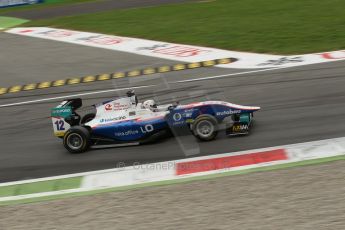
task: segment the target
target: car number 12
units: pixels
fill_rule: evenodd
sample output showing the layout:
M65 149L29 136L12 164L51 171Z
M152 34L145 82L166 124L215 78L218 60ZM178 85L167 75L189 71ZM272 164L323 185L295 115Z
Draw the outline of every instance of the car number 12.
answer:
M65 129L64 125L65 125L63 120L58 120L54 123L56 126L57 131L64 131Z

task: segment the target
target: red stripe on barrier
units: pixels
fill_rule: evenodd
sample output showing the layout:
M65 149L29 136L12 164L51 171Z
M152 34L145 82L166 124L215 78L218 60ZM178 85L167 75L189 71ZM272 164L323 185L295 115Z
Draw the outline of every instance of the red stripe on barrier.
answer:
M232 156L217 158L201 160L186 162L177 163L176 168L176 175L182 175L200 172L204 172L209 171L229 168L250 165L262 163L283 160L289 159L288 158L284 149L278 149L274 150L262 152L248 154Z

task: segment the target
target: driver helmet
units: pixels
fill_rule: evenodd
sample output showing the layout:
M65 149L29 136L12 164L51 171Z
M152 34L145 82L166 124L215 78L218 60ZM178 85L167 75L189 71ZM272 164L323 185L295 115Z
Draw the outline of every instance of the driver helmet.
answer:
M154 100L147 100L143 102L142 106L143 108L153 110L157 108L157 106Z

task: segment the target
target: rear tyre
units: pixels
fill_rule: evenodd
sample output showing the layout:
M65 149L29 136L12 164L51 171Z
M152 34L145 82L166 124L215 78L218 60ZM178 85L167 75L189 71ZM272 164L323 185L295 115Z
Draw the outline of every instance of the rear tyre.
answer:
M199 116L194 122L192 128L193 126L193 133L195 137L202 141L210 141L216 138L216 137L218 133L218 123L216 119L214 117L210 116Z
M88 150L88 149L90 145L90 133L85 127L79 126L75 126L68 130L64 136L63 142L64 146L69 152L74 154L78 153L82 153Z

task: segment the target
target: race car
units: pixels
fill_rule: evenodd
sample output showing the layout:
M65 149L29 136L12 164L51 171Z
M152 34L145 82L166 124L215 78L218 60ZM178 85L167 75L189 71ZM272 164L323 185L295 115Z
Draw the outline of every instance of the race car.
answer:
M223 128L227 136L248 135L252 124L254 112L260 110L260 107L238 105L222 101L209 101L199 102L182 105L178 103L162 105L157 105L154 100L147 100L140 104L134 92L129 91L125 97L118 98L93 105L95 112L89 113L82 117L77 112L82 106L82 99L78 98L65 100L56 107L52 109L51 114L55 136L62 138L64 147L71 153L81 153L86 151L90 148L100 148L126 146L143 144L155 141L168 135L180 135L180 130L186 130L201 141L210 141L216 138L219 131Z

